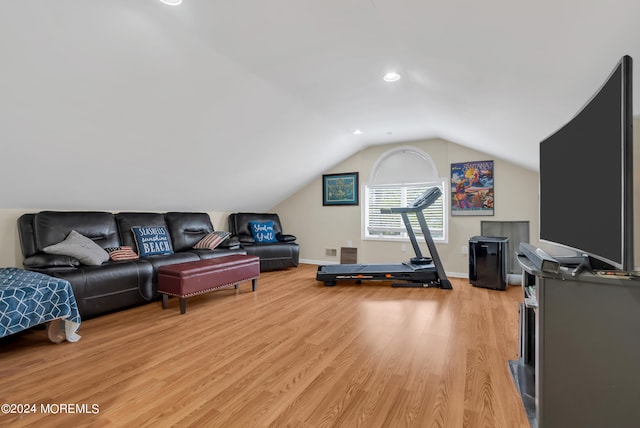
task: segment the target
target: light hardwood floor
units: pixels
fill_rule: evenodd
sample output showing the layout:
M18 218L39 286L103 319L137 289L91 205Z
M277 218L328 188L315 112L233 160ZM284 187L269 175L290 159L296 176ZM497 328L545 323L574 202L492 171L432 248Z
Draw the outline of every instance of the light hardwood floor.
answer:
M467 280L452 278L454 290L394 288L385 283L340 283L332 288L315 281L316 266L302 265L296 269L261 274L256 293L251 292L251 282L241 283L238 290L227 289L189 299L186 314L180 316L177 299L170 299L167 311L158 302L82 322L79 343L49 343L44 330L32 330L0 340L0 403L36 404L38 414L0 414L0 426L81 426L338 427L529 427L524 409L509 372L507 360L517 358L517 323L520 288L511 286L506 292L472 287ZM40 405L65 403L98 407L98 414L42 414Z

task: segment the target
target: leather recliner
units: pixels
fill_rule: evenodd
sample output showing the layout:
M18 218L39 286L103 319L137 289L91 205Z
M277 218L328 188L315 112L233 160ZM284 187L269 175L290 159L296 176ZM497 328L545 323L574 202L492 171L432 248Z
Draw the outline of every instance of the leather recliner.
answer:
M284 234L279 216L273 213L233 213L228 216L229 230L230 233L239 240L241 246L248 254L260 257L260 270L263 272L284 269L298 266L299 262L299 245L294 241L297 239L294 235ZM252 221L273 221L274 231L278 242L274 243L258 243L254 241L249 222Z

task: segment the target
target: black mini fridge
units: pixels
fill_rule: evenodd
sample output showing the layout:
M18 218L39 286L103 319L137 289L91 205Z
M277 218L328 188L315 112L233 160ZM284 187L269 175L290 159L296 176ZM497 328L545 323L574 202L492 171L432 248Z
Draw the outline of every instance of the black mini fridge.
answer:
M506 290L507 286L508 248L508 244L509 238L503 237L473 236L469 241L469 279L472 285L479 287L501 290Z

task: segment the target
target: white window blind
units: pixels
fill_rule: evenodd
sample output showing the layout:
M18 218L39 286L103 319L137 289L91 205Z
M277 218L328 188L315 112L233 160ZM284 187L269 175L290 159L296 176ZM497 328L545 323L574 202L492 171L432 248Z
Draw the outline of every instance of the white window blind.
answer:
M408 234L400 214L380 214L380 208L407 207L428 188L438 186L443 194L429 207L425 209L423 213L434 241L446 241L446 205L444 201L445 194L445 183L443 179L435 182L399 185L369 186L365 187L365 238L408 239ZM420 226L415 214L409 212L408 216L414 232L418 238L423 237Z

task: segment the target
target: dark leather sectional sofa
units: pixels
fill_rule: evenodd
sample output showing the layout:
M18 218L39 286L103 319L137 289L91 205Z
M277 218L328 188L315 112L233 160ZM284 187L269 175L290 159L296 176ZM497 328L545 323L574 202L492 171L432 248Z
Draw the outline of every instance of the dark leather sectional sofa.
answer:
M197 250L192 248L196 243L214 229L208 214L187 212L152 213L148 212L130 212L116 213L92 211L78 212L56 211L23 214L18 220L18 231L26 269L40 272L67 280L71 283L82 319L132 306L147 303L158 298L157 287L157 271L160 266L233 254L247 254L236 241L228 240L215 250ZM135 238L131 230L133 226L150 227L164 226L169 233L174 254L157 255L126 261L108 261L98 266L83 265L73 257L43 253L43 248L63 241L70 231L74 230L91 239L102 248L129 246L136 250Z

